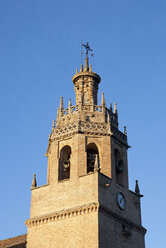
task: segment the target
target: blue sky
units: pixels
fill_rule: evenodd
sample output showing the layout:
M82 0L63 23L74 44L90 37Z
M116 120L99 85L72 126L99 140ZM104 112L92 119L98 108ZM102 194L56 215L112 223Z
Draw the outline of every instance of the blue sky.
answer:
M81 63L80 48L81 41L88 41L94 50L95 56L91 60L94 70L100 75L102 80L99 89L99 104L101 100L101 92L104 92L107 106L112 102L117 102L119 117L120 129L123 130L123 126L127 125L128 141L131 146L128 153L130 189L134 189L135 179L139 180L141 192L145 196L142 200L142 214L143 224L148 230L146 237L146 247L154 248L158 247L164 248L166 243L165 232L165 208L166 200L165 193L166 183L165 179L166 169L165 159L166 119L165 111L166 105L166 13L166 0L91 0L87 1L73 0L69 1L65 0L60 1L52 0L0 0L0 128L0 149L1 153L0 160L1 169L0 178L0 191L1 199L0 210L1 214L0 233L0 240L27 232L23 221L29 218L30 208L30 189L33 173L37 174L38 185L46 184L47 160L44 156L48 142L48 136L51 131L52 120L56 118L56 112L62 94L66 108L70 97L75 104L75 96L71 78Z

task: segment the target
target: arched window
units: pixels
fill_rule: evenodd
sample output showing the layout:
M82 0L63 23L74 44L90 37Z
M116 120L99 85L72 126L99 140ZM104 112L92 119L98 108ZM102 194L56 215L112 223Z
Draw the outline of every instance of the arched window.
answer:
M124 177L123 173L124 169L124 163L122 158L121 157L120 153L118 149L115 149L114 152L115 163L116 177L116 182L122 185L124 184Z
M70 178L70 161L71 151L71 147L69 146L64 146L61 150L60 152L59 167L58 179L59 181L62 180Z
M91 143L87 145L87 173L95 171L94 170L94 169L99 167L99 154L97 146L96 147L95 143Z

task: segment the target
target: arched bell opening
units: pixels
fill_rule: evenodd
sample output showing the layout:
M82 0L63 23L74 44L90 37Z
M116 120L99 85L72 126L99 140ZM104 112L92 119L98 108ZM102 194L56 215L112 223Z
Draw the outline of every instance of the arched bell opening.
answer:
M59 167L58 177L58 181L70 178L70 165L71 151L71 147L67 145L63 147L60 152Z
M121 157L120 153L118 149L115 149L114 152L115 161L116 177L116 182L120 184L120 185L124 185L124 162L122 158Z
M92 172L93 172L95 168L97 168L95 169L99 168L99 152L97 147L95 143L91 143L87 145L87 173Z

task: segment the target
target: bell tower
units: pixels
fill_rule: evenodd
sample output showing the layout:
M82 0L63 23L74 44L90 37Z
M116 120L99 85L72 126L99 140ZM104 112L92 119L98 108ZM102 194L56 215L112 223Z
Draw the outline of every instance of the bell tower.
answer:
M116 102L113 110L111 105L107 109L103 92L102 97L101 104L98 105L97 97L99 84L101 80L99 75L92 71L92 65L89 66L88 51L91 50L87 42L85 46L87 51L85 62L85 66L81 65L80 71L76 70L76 73L72 79L76 96L76 104L72 105L70 98L68 107L64 108L62 96L60 100L60 105L57 111L57 115L56 122L53 120L52 130L49 136L48 147L46 154L48 159L47 180L47 184L38 187L36 181L36 176L34 175L31 191L31 205L30 218L26 221L27 229L27 248L34 248L39 247L44 248L65 247L70 248L77 247L81 248L85 247L98 248L145 248L144 237L146 230L142 225L141 220L140 200L141 196L137 180L136 187L134 192L128 189L128 170L127 151L129 147L127 140L127 135L126 126L123 133L118 129L118 115Z

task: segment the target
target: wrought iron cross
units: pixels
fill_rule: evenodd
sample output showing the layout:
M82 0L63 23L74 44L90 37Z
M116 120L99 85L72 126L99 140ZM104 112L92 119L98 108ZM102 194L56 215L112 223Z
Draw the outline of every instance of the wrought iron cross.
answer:
M82 46L84 46L86 50L86 57L88 57L88 53L89 51L93 51L90 47L88 41L86 44L82 44Z

